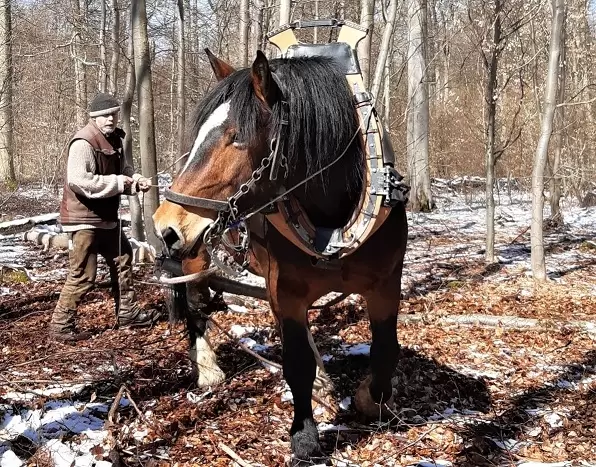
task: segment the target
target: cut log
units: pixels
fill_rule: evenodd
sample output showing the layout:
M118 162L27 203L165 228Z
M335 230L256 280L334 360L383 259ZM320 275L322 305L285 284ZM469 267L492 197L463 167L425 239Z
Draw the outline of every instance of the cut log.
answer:
M0 233L17 233L26 230L32 226L39 224L55 224L59 216L59 213L51 213L42 215L8 221L0 223Z
M263 300L267 300L267 293L266 288L243 283L223 276L216 275L209 278L209 287L216 292L226 292L232 294L251 297Z
M423 323L447 325L453 325L476 326L494 328L502 328L508 330L541 330L546 331L551 330L574 329L589 332L596 333L596 323L589 321L561 321L550 319L537 319L506 315L500 316L480 314L435 316L424 314L410 314L408 315L399 315L397 320L401 323Z
M57 234L33 229L23 234L23 241L30 241L43 246L44 251L48 251L50 248L67 249L69 240L67 233L61 233Z

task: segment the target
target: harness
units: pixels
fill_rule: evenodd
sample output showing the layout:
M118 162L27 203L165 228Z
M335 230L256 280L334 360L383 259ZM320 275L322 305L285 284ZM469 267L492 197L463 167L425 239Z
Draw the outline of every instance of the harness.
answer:
M289 119L288 103L283 100L280 106L281 124L275 137L270 141L270 153L253 172L249 180L241 185L238 191L225 201L195 197L166 190L165 197L168 201L185 206L193 206L217 211L218 217L205 233L203 239L214 262L229 273L237 273L248 267L248 251L251 229L248 223L256 215L262 216L284 237L312 258L314 264L324 267L334 267L338 261L356 251L385 221L395 204L407 202L409 187L402 182L403 178L394 167L395 159L390 139L386 137L373 103L373 96L364 87L356 50L358 42L366 37L368 30L354 23L332 19L328 20L299 21L283 26L267 34L268 40L280 50L282 58L299 58L321 56L331 57L342 66L353 97L353 102L359 121L359 126L344 150L330 163L294 186L281 189L281 194L246 214L239 215L237 203L261 178L268 170L270 180L276 180L281 169L287 177L287 162L284 150ZM312 224L293 191L324 171L341 159L352 145L357 137L363 149L366 166L363 189L355 211L346 225L337 229L319 228ZM325 44L307 44L299 43L294 33L295 29L321 26L339 28L337 42ZM217 247L222 244L233 256L233 264L225 261Z

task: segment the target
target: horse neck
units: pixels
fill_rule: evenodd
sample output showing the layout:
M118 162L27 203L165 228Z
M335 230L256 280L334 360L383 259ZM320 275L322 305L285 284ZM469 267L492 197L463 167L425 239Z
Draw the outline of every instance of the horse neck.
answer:
M353 169L349 165L359 162L353 160L355 155L350 152L341 161L326 170L324 174L317 176L310 182L295 191L295 195L315 226L328 227L341 227L348 221L359 199L362 186L361 182L357 183L350 179L349 175ZM291 177L291 186L307 177L305 168L296 172L301 174L295 177Z

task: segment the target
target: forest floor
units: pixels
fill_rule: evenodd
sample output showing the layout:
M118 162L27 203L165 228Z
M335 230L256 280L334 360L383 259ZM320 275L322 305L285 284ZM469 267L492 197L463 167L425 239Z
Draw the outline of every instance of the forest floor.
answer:
M315 414L325 451L336 466L596 466L596 208L579 208L571 201L564 203L565 226L546 231L548 284L535 286L529 274L529 195L520 192L501 197L497 212L497 264L487 266L483 259L485 220L481 197L442 185L437 196L438 209L431 214L408 214L410 233L403 279L401 313L406 319L399 324L400 358L393 385L398 409L389 423L369 423L357 417L351 398L367 371L370 338L365 303L355 294L335 306L310 312L313 335L335 387L324 405L315 403ZM119 465L170 465L235 466L223 444L251 466L282 466L290 452L288 432L293 411L291 395L280 372L268 368L238 348L236 341L213 329L219 362L228 377L223 384L201 391L195 387L187 352L188 348L184 328L163 322L148 330L115 330L113 305L108 288L98 287L89 294L80 310L81 327L94 332L93 339L73 345L56 344L48 339L47 326L65 276L68 259L66 250L45 250L12 234L0 235L0 265L14 262L27 268L33 281L9 268L0 273L0 465L114 466ZM266 302L224 294L227 305L213 315L219 325L268 359L280 363L280 342ZM0 221L57 211L57 195L48 191L28 189L16 193L2 205L9 194L0 193ZM140 266L134 270L141 304L164 309L164 291L150 284L152 267ZM464 324L456 318L478 315L503 317L496 325ZM534 326L516 330L512 317L534 318ZM113 403L123 384L131 395ZM102 262L98 282L106 282L108 273Z

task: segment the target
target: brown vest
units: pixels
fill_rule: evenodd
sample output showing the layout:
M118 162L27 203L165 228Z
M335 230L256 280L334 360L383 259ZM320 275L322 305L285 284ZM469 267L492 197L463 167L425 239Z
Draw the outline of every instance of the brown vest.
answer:
M66 176L60 210L60 221L62 225L71 225L84 224L95 225L106 222L114 222L118 220L118 212L120 195L98 199L91 199L76 193L68 186L68 181ZM87 125L76 133L69 143L69 151L72 144L75 140L83 139L92 145L94 149L96 168L95 175L104 175L121 174L122 166L121 162L124 131L118 128L108 137L104 136L92 120Z

